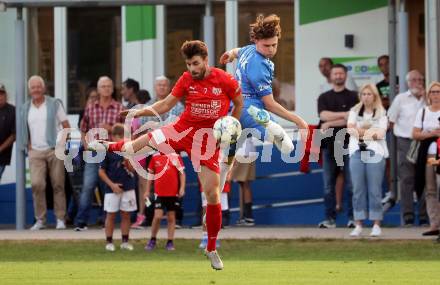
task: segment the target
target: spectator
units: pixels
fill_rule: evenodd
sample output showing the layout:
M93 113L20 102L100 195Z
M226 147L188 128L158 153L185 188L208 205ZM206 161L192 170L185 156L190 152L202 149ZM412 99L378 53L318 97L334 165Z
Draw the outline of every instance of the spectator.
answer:
M6 166L10 164L12 152L13 144L15 140L15 134L16 130L15 125L15 107L7 102L8 97L5 86L0 83L0 182L4 171Z
M318 111L320 119L321 130L326 131L331 128L334 128L331 137L323 141L321 145L323 164L325 218L319 225L320 228L332 228L336 227L336 202L335 187L338 170L343 171L345 186L349 196L347 213L349 220L347 226L354 227L352 207L352 186L349 165L349 159L348 155L343 155L343 165L338 165L336 161L337 158L334 151L336 143L340 144L342 143L345 148L348 144L346 135L344 142L339 142L335 141L337 133L344 128L347 124L348 111L359 101L356 92L346 89L345 85L345 81L347 77L347 70L345 66L340 64L334 64L331 69L330 75L333 86L333 89L320 95L318 99Z
M438 181L440 181L440 171L439 166L440 162L439 155L440 154L439 149L440 143L437 139L437 142L432 142L428 150L428 155L426 169L426 182L425 195L427 211L429 218L430 225L429 229L421 234L424 236L432 236L440 234L439 227L440 229L440 203L438 200Z
M137 94L140 88L139 89L139 84L136 80L129 78L128 78L123 82L121 90L121 94L123 97L124 101L128 102L127 103L126 107L129 109L135 106L140 103L137 100Z
M237 222L237 226L254 226L255 224L252 207L253 203L252 195L251 182L255 180L256 172L256 166L255 147L253 143L251 136L245 140L242 146L238 148L236 155L238 158L234 163L231 172L231 178L233 182L238 182L239 186L240 196L240 217ZM247 162L248 158L251 158L249 162Z
M381 55L377 60L377 64L384 77L384 79L376 84L376 86L381 97L384 108L388 110L390 103L389 96L390 92L389 83L389 55ZM382 201L384 208L383 206L385 212L394 207L395 203L395 198L397 197L396 193L392 193L391 181L390 166L390 161L388 158L386 161L386 170L385 170L387 181L389 186L386 194ZM387 130L387 141L389 147L390 143L391 130ZM398 78L396 75L396 90L398 90Z
M114 153L107 153L105 159L100 165L99 174L100 179L104 182L103 188L105 193L104 200L104 211L106 212L105 231L107 243L105 249L108 251L115 251L115 247L113 243L113 235L116 213L120 211L121 219L121 226L122 242L120 246L121 250L127 250L132 251L133 247L129 242L130 218L130 212L136 211L135 179L133 174L134 170L131 166L128 160ZM123 140L124 136L124 126L117 123L113 125L111 135L113 143Z
M388 111L388 115L391 127L393 128L393 132L397 139L398 178L399 179L400 199L401 214L404 226L413 226L415 217L413 203L414 199L413 194L415 190L415 165L408 161L406 157L412 140L412 128L408 127L414 125L416 114L425 104L424 93L425 95L424 84L424 77L418 70L412 70L407 74L406 79L408 84L409 90L396 96L391 105ZM423 198L419 204L419 215L420 223L427 223L427 217L425 204Z
M102 128L109 132L114 124L123 121L119 114L124 109L121 103L117 102L112 98L113 88L113 81L108 77L104 76L99 78L97 85L97 89L99 96L99 100L87 106L84 112L84 116L80 124L80 128L83 139L90 130L96 128ZM83 185L80 198L78 212L75 218L75 231L87 230L87 226L94 190L98 184L98 177L99 163L86 162L84 166L84 172ZM87 141L84 139L84 144L86 150L87 148Z
M331 68L333 64L333 59L326 57L320 59L319 64L319 69L322 75L325 77L326 81L320 84L320 94L324 93L333 89L331 82ZM344 187L344 176L342 172L337 169L337 173L335 185L335 191L336 207L335 205L336 212L342 211L342 206ZM355 89L347 88L351 90L357 91L357 88L353 82ZM351 83L351 78L350 81Z
M160 101L166 98L170 92L170 82L168 78L164 76L158 76L155 80L155 85L154 85L156 97L154 101L150 103L152 104L155 102ZM178 117L184 111L184 107L182 103L178 102L169 112L160 115L160 120L162 120L162 124L167 124L171 122L176 121ZM139 212L137 216L136 221L131 227L138 228L144 225L148 224L148 218L145 214L145 206L143 202L139 208ZM160 121L156 116L152 117L143 117L134 120L134 123L138 125L137 128L140 126L152 121ZM147 180L140 176L139 177L139 196L143 198L143 193L145 192ZM179 217L178 223L178 227L182 226L180 225L183 218L183 212L181 208L180 208L175 211L177 212L176 216ZM147 158L147 166L149 162L149 158ZM179 203L179 207L183 207L181 203ZM145 130L141 133L143 133L149 130Z
M142 89L138 91L136 95L136 99L138 103L139 104L143 104L143 105L148 103L151 99L150 93L146 90L144 89Z
M179 201L177 200L185 195L185 175L183 162L180 156L174 153L167 155L156 153L152 157L149 163L148 172L154 176L150 178L154 179L155 203L155 208L154 217L151 230L151 238L145 248L147 250L152 250L156 247L157 235L160 225L161 220L165 211L167 212L168 228L168 240L166 244L166 249L170 251L175 250L174 244L173 242L176 222L175 215L176 211L179 206ZM147 199L150 195L152 180L148 178L147 183L147 189L144 198Z
M356 225L355 229L349 235L355 237L362 235L363 220L368 219L375 221L370 236L376 237L381 235L381 230L380 226L383 218L383 211L381 202L382 192L382 184L384 176L385 166L385 158L389 156L385 138L388 123L385 110L382 104L381 98L375 85L371 84L366 84L360 88L359 95L360 103L357 104L350 110L347 122L347 127L350 134L349 150L350 156L350 168L351 178L353 185L353 212Z
M99 96L96 88L95 87L91 87L87 89L85 94L86 100L84 107L84 109L79 113L78 126L79 128L80 126L80 124L84 115L84 112L87 106L90 104L99 100Z
M74 225L74 220L78 210L79 202L83 179L84 166L83 157L83 147L80 143L78 155L74 160L76 162L74 165L74 171L67 174L71 182L72 194L68 203L66 222L67 225ZM99 96L95 87L90 87L86 89L85 97L86 101L85 102L84 109L80 111L79 115L78 124L79 128L84 114L84 112L88 105L92 104L99 100ZM68 145L71 146L71 144Z
M65 128L70 128L68 120L61 101L45 94L46 90L44 80L39 76L35 75L29 78L28 84L29 92L31 99L25 102L21 111L22 121L19 129L23 132L24 146L28 148L29 164L33 197L34 213L36 221L30 230L39 230L45 228L47 210L46 195L46 180L48 172L53 190L55 215L57 219L56 225L56 229L65 229L66 202L65 191L65 178L64 163L55 156L55 150L57 134L60 127Z
M385 109L388 109L390 104L389 97L390 92L389 81L389 75L390 77L389 70L389 56L387 55L381 55L377 60L377 64L384 77L384 79L376 84L376 86L378 90L382 100L382 103ZM400 78L396 77L396 90L398 90L398 83L399 79Z
M325 81L320 84L320 94L324 93L333 89L333 84L331 78L331 70L334 63L332 59L327 57L324 57L320 59L319 64L319 69L321 73L324 77ZM347 75L345 85L348 90L356 91L357 93L357 86L352 77L347 73Z
M153 103L160 101L166 98L170 92L171 87L170 82L168 78L164 76L158 76L155 80L155 85L154 85L156 97ZM182 103L178 102L170 111L166 113L161 115L161 119L164 125L175 121L178 117L184 111L184 107ZM158 118L154 117L145 117L141 119L141 124L145 124L148 121L158 121Z
M439 205L437 197L437 190L435 172L434 166L426 163L428 154L436 156L436 142L440 135L440 124L439 120L440 116L440 82L433 82L429 87L427 93L427 100L428 106L423 108L418 111L414 122L414 126L412 135L414 140L420 141L419 151L416 164L415 183L415 188L419 199L422 195L425 188L426 190L425 195L427 211L429 217L431 229L424 235L431 234L437 235L440 224L439 209Z

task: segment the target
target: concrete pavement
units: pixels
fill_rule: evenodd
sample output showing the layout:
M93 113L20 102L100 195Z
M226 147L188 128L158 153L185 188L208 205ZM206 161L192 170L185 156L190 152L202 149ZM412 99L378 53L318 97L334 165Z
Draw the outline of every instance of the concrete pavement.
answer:
M221 239L302 239L306 238L323 239L354 239L349 236L351 229L344 228L328 229L309 228L299 227L231 227L221 231L220 236ZM8 230L0 230L0 240L95 240L104 239L105 235L103 229L99 228L93 228L86 231L80 232L76 232L71 229L62 230L48 229L38 231L22 230L24 231ZM395 240L430 240L436 237L423 237L421 234L429 229L425 227L414 227L410 228L383 228L383 233L382 237L372 239ZM201 229L189 229L185 228L176 230L175 238L180 239L198 239L202 237ZM150 237L150 228L142 230L131 230L130 235L130 239L146 239ZM158 236L159 239L166 238L166 229L162 228ZM363 234L362 238L369 238L370 228L365 228ZM116 230L113 236L117 239L120 238L120 231Z

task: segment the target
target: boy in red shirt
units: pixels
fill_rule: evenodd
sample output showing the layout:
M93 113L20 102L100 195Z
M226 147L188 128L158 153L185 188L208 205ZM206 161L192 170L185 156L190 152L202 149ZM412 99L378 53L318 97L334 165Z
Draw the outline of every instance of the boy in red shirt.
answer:
M175 153L164 155L166 154L156 153L152 157L149 163L148 171L151 176L147 181L147 187L144 198L145 200L150 196L152 181L154 179L155 203L155 209L151 229L151 239L145 247L145 250L150 251L156 247L156 239L160 226L161 220L165 211L167 212L168 230L168 240L166 244L166 250L170 251L175 250L173 242L176 222L176 218L175 214L177 209L180 205L179 198L183 197L185 193L185 175L183 162L181 157Z

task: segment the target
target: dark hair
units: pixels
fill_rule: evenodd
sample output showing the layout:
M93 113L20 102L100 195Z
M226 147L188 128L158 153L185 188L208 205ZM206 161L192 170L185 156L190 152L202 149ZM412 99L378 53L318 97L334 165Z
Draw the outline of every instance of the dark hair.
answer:
M93 87L88 87L85 92L85 96L86 100L88 100L90 96L91 93L93 92L97 92L97 88Z
M112 127L111 132L112 136L115 136L124 137L124 133L125 129L124 130L124 125L120 123L115 123Z
M331 66L332 65L334 64L333 60L329 57L323 57L319 60L325 60L329 62Z
M136 94L136 98L140 104L144 104L151 100L151 97L148 91L144 89L140 89Z
M333 64L331 68L331 70L336 69L334 68L339 68L343 69L346 74L348 71L347 67L344 65L339 63L337 64Z
M382 55L378 57L377 62L378 67L380 63L380 62L382 59L386 59L389 60L389 56L387 55Z
M256 40L265 39L275 37L281 38L281 32L280 19L277 15L273 14L266 17L261 14L257 16L255 23L250 24L250 39L253 43Z
M139 82L131 78L127 78L123 83L128 89L132 89L134 93L136 93L138 92L140 87L139 86Z
M184 59L189 59L195 56L201 56L204 60L208 55L208 49L205 43L199 40L195 40L191 41L186 41L182 44L181 49L181 53Z

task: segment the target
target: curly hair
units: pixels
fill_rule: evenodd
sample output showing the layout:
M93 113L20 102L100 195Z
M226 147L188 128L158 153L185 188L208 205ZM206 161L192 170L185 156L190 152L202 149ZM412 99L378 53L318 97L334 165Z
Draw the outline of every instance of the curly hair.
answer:
M191 41L186 41L182 44L181 49L181 53L184 59L189 59L197 55L201 56L204 60L208 55L208 49L205 43L199 40L195 40Z
M250 39L253 43L256 40L265 39L275 37L281 38L281 34L280 17L274 14L272 14L266 17L262 14L257 16L255 23L250 24Z

